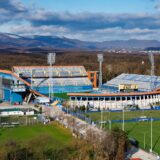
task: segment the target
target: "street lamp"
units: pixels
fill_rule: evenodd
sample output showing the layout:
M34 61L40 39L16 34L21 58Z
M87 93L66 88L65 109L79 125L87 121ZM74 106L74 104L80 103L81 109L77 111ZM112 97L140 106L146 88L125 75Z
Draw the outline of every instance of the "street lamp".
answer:
M50 100L53 95L53 91L52 78L53 75L52 74L53 70L52 72L52 65L55 63L56 53L49 53L47 59L48 64L50 65L49 70L49 98Z
M103 121L102 123L103 119L103 110L101 106L101 130L103 127L103 123L102 125ZM100 100L100 102L101 102L101 101Z
M153 119L151 115L151 146L150 151L152 154L153 148Z
M146 147L145 148L146 144L146 133L144 132L143 136L144 134L144 150Z
M102 66L103 58L103 54L98 54L97 56L99 64L99 88L101 88L102 84Z
M123 132L125 130L124 127L124 105L122 101L122 120L123 118L122 127Z

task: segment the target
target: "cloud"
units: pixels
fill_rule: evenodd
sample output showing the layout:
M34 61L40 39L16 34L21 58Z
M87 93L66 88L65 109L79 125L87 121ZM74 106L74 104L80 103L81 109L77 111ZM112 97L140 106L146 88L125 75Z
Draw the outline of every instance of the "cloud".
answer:
M160 0L153 0L154 4L155 2L154 9L158 11L160 10Z
M22 18L25 18L25 16L28 12L28 10L20 1L16 0L0 0L0 22L1 24L9 22L13 20L15 21Z
M157 3L154 8L157 10L160 10L160 3Z
M67 12L61 13L39 12L39 14L37 11L36 16L32 16L29 20L32 25L37 26L48 25L61 26L69 28L75 30L89 30L102 29L114 27L121 27L125 29L139 28L142 29L148 28L151 29L159 29L160 27L160 19L159 21L160 16L159 15L139 14L115 14L95 13L91 13L85 12L81 13L73 14Z
M0 0L0 21L1 25L0 27L1 31L9 32L24 35L38 34L43 35L64 36L70 38L85 40L101 41L115 39L129 39L133 38L140 39L160 39L158 35L160 34L160 17L159 13L151 14L147 13L127 14L118 14L98 13L82 12L78 13L62 12L53 12L38 8L25 6L20 0Z

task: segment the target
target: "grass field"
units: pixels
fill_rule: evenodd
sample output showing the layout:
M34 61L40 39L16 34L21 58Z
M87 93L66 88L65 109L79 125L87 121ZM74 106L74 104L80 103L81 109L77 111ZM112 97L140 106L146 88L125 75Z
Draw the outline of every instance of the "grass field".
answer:
M140 147L145 149L148 150L150 149L151 133L151 123L149 122L144 122L140 121L142 122L131 122L125 123L125 131L128 135L129 137L136 138L139 142ZM137 118L143 116L151 117L151 116L155 118L160 118L160 111L132 111L128 112L125 112L125 119ZM160 121L154 121L153 124L153 149L154 151L159 153L160 155ZM104 112L102 113L103 117L103 121L108 120L118 120L122 119L122 112ZM96 121L100 121L101 117L101 113L89 113L88 115L92 120ZM122 123L112 123L109 127L109 124L103 124L103 127L109 129L110 127L114 128L117 127L122 128Z
M138 118L142 116L144 116L156 118L160 118L160 111L158 110L140 110L136 111L125 111L124 116L125 114L124 118L125 120L134 118ZM103 120L122 120L122 112L103 112ZM92 113L88 113L88 116L95 121L99 121L101 118L101 113L99 112L90 112Z
M54 147L62 147L65 145L69 144L72 140L73 138L70 131L69 130L62 127L55 123L51 123L53 124L46 125L40 124L28 126L21 126L13 128L0 128L0 145L3 144L9 140L11 140L22 141L24 144L35 139L39 138L44 135L49 137L49 144L45 144Z

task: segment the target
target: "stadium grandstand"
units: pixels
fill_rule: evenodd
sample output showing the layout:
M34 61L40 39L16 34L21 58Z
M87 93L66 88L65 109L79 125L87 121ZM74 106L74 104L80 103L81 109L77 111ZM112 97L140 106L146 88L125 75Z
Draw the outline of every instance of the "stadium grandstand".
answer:
M88 78L87 73L84 67L82 66L54 66L51 68L47 66L19 66L17 67L13 67L13 72L23 79L28 82L33 86L30 87L34 90L46 95L48 95L49 89L49 85L52 85L52 89L54 93L82 92L91 92L93 87L92 88L92 84Z
M16 66L12 68L12 71L2 70L0 70L0 100L8 101L12 104L19 103L17 104L22 104L24 101L28 103L30 100L31 102L34 97L39 96L44 97L48 97L51 90L54 91L51 93L77 92L75 93L81 92L85 93L86 92L91 92L93 88L93 86L91 82L88 78L88 74L83 66L55 66L51 67L45 66Z
M0 100L9 102L12 104L19 104L32 102L36 97L40 97L51 98L49 94L52 88L52 93L68 93L70 100L70 105L74 107L75 106L88 106L92 108L109 109L114 110L118 110L124 107L132 107L136 106L140 108L149 108L152 106L160 103L160 77L158 76L141 75L133 74L126 74L124 73L114 78L102 85L102 87L98 90L93 90L93 86L94 86L91 82L90 78L97 77L97 72L89 73L95 75L89 78L88 74L83 66L51 66L53 67L45 66L13 66L12 71L0 70Z
M122 84L136 84L138 87L138 91L150 91L156 88L159 88L160 86L160 76L141 75L135 74L126 74L124 73L114 78L103 85L103 87L107 89L110 92L118 92L119 90L119 85Z
M70 105L73 106L86 106L84 107L90 106L91 108L95 108L115 110L120 110L125 107L128 108L133 108L137 107L142 109L144 108L148 109L160 103L160 76L141 75L133 74L127 74L123 73L107 82L102 86L101 91L90 93L69 93L70 99Z

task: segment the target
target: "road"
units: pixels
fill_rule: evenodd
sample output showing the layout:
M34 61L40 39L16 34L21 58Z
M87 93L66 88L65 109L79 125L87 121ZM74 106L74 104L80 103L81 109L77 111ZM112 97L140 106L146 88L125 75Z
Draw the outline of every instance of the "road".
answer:
M160 159L158 159L158 157L154 154L147 152L141 149L138 149L134 147L133 146L129 153L130 156L128 157L133 158L141 158L142 160L160 160Z

